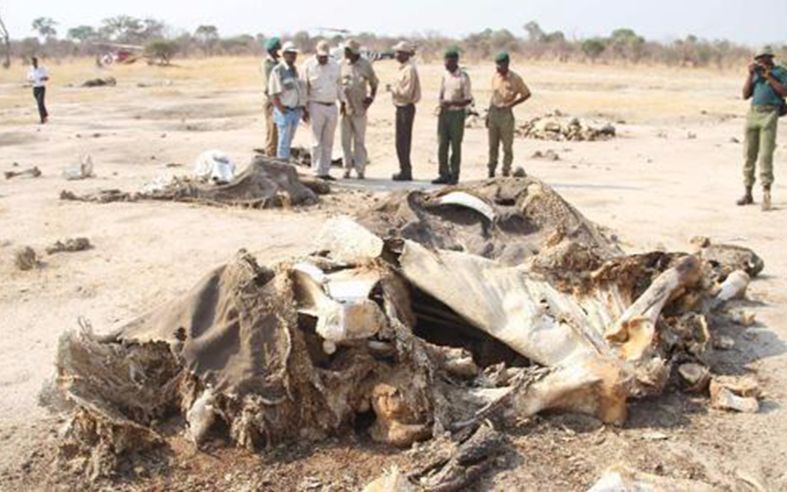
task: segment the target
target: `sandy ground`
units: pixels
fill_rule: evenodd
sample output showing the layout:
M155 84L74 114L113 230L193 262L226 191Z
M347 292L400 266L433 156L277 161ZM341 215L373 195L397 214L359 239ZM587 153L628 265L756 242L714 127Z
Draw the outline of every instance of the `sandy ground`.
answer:
M20 66L0 74L0 172L39 166L43 177L0 181L0 436L0 489L47 488L29 471L56 423L37 404L37 392L50 373L58 336L84 316L100 332L185 291L211 267L228 259L241 247L255 252L264 264L308 251L313 233L331 214L364 207L394 185L387 179L397 170L393 131L393 106L382 94L371 109L368 137L371 162L366 183L348 185L368 192L348 195L335 207L332 202L299 211L252 211L203 207L172 203L88 204L59 201L60 190L89 191L104 187L132 190L164 173L187 173L198 153L209 148L223 149L242 166L250 160L253 148L263 146L261 79L258 62L252 59L188 61L170 69L140 65L100 70L83 61L51 66L50 125L37 126L34 103ZM591 219L614 230L629 253L656 249L685 250L692 235L751 247L766 260L765 274L751 285L749 307L760 321L755 327L730 332L737 344L715 368L721 371L755 371L767 394L760 414L734 415L708 409L705 400L676 394L633 404L631 420L623 429L611 429L583 419L555 416L524 425L510 436L516 452L502 461L502 469L483 478L480 489L585 489L606 467L621 463L666 476L703 479L720 487L787 489L787 353L784 342L787 335L787 256L784 251L787 222L787 189L783 182L787 130L780 128L774 194L776 210L763 214L758 207L738 208L733 203L741 191L741 143L745 103L739 100L742 73L573 65L516 66L535 94L532 101L516 109L520 120L555 109L574 115L616 122L620 138L605 142L573 143L515 140L516 163L555 188ZM352 446L341 443L306 452L302 465L277 464L293 481L264 488L304 488L299 477L319 476L334 446L358 468L344 468L348 481L334 484L337 489L357 487L397 458L374 447L355 456ZM417 110L413 158L418 187L436 175L436 119L434 109L440 66L420 66L425 96ZM486 135L484 129L468 129L463 149L463 180L480 179L486 174ZM66 183L60 171L86 153L93 155L97 178ZM43 255L44 248L60 238L87 236L96 247L86 252ZM23 273L13 266L13 251L28 244L44 256L42 267ZM468 66L477 100L486 103L492 64ZM84 79L110 75L118 79L117 87L77 88ZM552 149L562 157L558 162L530 159L534 151ZM376 64L383 83L392 79L395 61ZM295 144L308 145L307 129L300 127ZM655 429L667 436L653 442L642 436ZM195 468L182 468L183 477L199 475ZM202 487L215 488L207 478Z

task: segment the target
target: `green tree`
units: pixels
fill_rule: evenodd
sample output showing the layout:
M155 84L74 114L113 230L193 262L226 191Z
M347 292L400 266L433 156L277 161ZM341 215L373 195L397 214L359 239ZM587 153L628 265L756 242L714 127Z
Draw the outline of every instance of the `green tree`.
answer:
M529 41L538 43L542 41L545 34L539 24L535 21L530 21L522 27L527 32Z
M86 25L83 25L71 28L67 31L67 38L71 40L79 42L81 44L93 39L97 36L97 32L92 26Z
M57 31L55 27L58 24L53 19L46 17L40 17L33 20L32 25L32 29L38 33L40 37L46 40L54 39L57 35Z
M635 62L639 61L643 54L645 43L645 39L637 34L632 29L626 28L621 28L613 31L610 37L609 44L615 57Z
M594 63L600 55L604 52L606 48L606 44L600 38L596 38L584 40L581 46L582 52Z
M217 27L213 25L201 25L195 30L194 37L208 55L212 55L219 38L219 32Z
M4 55L3 68L8 69L11 63L10 58L10 36L8 31L1 16L0 17L0 38L2 39L4 47Z
M160 39L148 43L145 48L146 55L156 60L161 65L169 65L173 57L179 50L179 44L175 41Z

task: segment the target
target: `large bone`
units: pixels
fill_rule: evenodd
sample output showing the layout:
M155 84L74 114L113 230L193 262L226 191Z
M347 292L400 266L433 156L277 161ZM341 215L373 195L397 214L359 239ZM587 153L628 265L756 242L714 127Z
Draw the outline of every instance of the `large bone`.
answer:
M626 416L625 399L639 391L633 381L657 387L663 382L667 369L663 361L647 350L652 345L657 320L664 306L699 278L699 262L693 257L687 257L655 279L649 289L618 317L622 297L614 285L600 285L592 295L576 296L559 292L546 281L535 278L523 267L500 267L496 262L463 253L448 251L431 251L414 242L407 241L399 259L403 274L410 282L448 306L472 325L496 338L521 354L540 364L555 369L550 375L519 393L512 407L522 415L531 415L545 409L554 408L593 414L607 422L622 423Z
M323 345L324 351L329 354L335 352L337 344L347 340L355 340L370 337L379 331L386 323L385 315L377 304L369 298L371 291L380 279L379 275L370 270L346 270L331 274L327 274L311 263L299 263L293 267L299 311L313 316L318 319L315 330L325 341Z
M399 259L404 277L420 289L447 305L471 324L501 341L519 353L545 366L558 366L571 359L595 355L604 351L603 326L595 326L592 320L572 297L559 292L547 282L530 277L525 269L514 267L501 267L496 262L473 255L450 251L433 252L413 241L407 241Z
M699 280L700 267L699 262L694 256L686 256L676 266L667 270L658 276L649 287L624 313L611 329L605 333L606 340L619 344L620 352L624 359L633 361L642 359L646 351L652 345L656 329L656 323L666 303L682 293L685 288Z

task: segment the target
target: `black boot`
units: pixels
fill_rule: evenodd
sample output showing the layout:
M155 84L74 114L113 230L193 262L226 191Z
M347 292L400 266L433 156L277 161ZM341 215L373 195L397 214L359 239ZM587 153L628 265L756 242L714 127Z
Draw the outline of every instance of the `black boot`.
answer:
M411 181L413 180L412 175L410 172L406 172L402 171L393 175L392 178L393 181Z
M433 184L450 184L450 178L446 176L441 176L431 182Z
M752 194L752 187L747 185L744 196L737 200L736 204L739 206L743 206L753 204L754 202Z

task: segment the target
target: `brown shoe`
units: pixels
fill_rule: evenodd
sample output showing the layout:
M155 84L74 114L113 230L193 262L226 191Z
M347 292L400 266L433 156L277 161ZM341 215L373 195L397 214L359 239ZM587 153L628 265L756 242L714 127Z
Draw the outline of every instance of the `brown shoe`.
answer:
M744 196L739 199L736 203L738 206L742 206L749 205L753 204L754 202L752 194L752 188L747 186Z
M762 205L761 204L762 211L769 211L772 209L771 194L770 190L764 190L763 194L763 198Z

